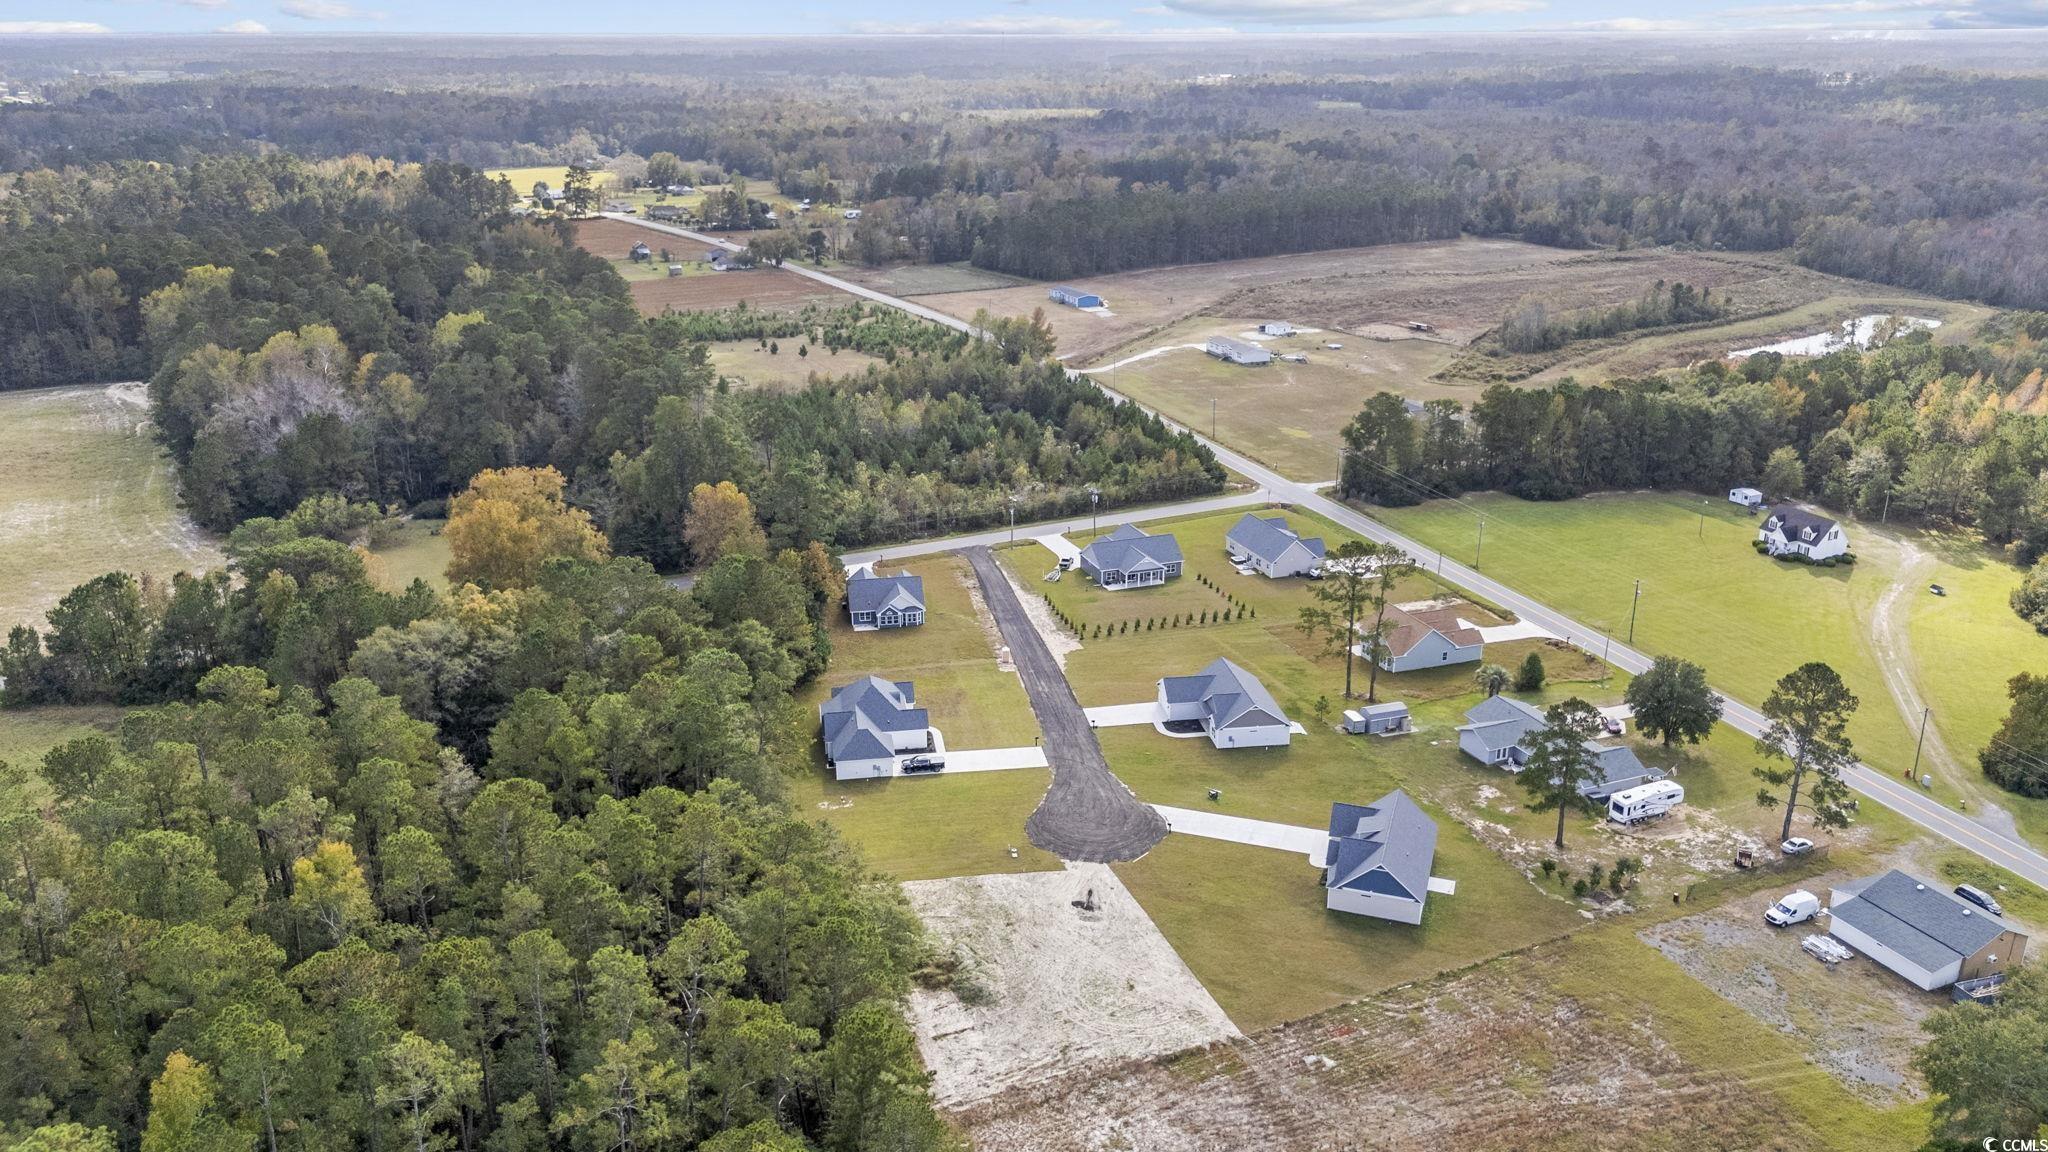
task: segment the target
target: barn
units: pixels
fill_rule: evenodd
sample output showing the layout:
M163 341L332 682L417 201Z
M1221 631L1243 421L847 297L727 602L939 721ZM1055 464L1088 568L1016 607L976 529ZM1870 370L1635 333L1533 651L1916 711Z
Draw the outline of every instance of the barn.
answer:
M1048 297L1051 301L1072 307L1085 309L1106 307L1106 301L1100 294L1068 286L1058 286L1049 290Z

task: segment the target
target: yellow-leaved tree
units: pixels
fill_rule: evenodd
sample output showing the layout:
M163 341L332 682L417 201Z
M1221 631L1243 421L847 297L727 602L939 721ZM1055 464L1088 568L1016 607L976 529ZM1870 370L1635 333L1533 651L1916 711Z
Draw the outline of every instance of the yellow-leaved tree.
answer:
M602 560L609 556L609 543L583 510L571 507L563 500L564 478L555 468L516 467L481 471L452 503L444 533L452 553L446 576L452 584L475 583L492 590L532 586L544 561L557 556Z

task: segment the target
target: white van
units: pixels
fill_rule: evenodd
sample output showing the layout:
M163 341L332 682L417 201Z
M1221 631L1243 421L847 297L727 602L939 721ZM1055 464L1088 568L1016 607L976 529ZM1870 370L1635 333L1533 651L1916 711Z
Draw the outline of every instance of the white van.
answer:
M1619 791L1611 795L1608 807L1609 821L1625 825L1664 816L1674 807L1684 802L1684 790L1678 783L1666 780L1654 782Z
M1814 894L1804 890L1797 890L1776 902L1765 914L1764 918L1770 925L1782 927L1813 919L1820 911L1820 902Z

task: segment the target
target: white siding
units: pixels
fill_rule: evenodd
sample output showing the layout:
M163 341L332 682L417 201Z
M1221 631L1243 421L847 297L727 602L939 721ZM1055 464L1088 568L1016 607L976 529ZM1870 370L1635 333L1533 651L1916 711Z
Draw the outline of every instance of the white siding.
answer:
M871 760L840 760L835 765L835 779L845 780L887 777L895 773L895 759L891 757Z
M1333 888L1327 889L1326 905L1327 909L1409 924L1420 924L1424 906L1418 902L1385 895Z
M1938 971L1931 971L1907 959L1851 925L1831 918L1829 932L1851 948L1896 973L1923 990L1932 991L1947 987L1955 982L1960 968L1960 958Z
M1241 728L1233 728L1209 733L1212 743L1218 748L1278 747L1288 745L1291 739L1291 728L1285 724Z

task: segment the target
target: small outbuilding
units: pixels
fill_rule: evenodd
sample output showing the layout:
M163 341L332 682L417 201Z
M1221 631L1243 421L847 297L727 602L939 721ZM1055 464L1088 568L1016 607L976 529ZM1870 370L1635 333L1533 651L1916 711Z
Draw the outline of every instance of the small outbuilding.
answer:
M1753 509L1762 505L1764 501L1763 493L1759 489L1748 487L1738 487L1729 489L1728 496L1729 502L1748 508Z
M1085 309L1106 307L1106 300L1100 294L1069 286L1058 286L1049 290L1048 298L1054 302L1071 307Z
M643 242L636 242L629 251L629 259L634 262L645 262L652 260L652 252L649 246Z
M1344 731L1350 734L1365 735L1394 735L1411 731L1411 719L1408 707L1404 702L1393 701L1368 704L1359 709L1345 711L1344 716Z
M1832 890L1830 934L1923 990L1937 990L1964 981L1996 976L2019 967L2028 938L1997 917L1949 893L1895 869L1881 875L1846 883Z
M1251 366L1264 365L1272 362L1272 354L1264 348L1252 343L1225 336L1212 336L1206 341L1205 350L1208 355L1235 364Z
M1294 334L1296 330L1291 323L1284 321L1269 321L1260 324L1258 328L1260 334L1268 336L1285 336Z

